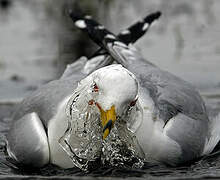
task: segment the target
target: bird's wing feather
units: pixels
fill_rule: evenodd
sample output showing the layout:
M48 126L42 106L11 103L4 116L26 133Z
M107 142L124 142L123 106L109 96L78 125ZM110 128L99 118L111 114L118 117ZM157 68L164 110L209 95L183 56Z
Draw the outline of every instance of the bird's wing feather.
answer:
M76 26L77 27L88 34L91 39L101 46L101 48L99 49L91 56L86 64L84 71L88 74L92 72L97 69L113 63L114 60L110 57L106 50L104 46L102 46L102 41L106 35L112 37L110 32L106 29L105 30L104 26L93 20L91 16L86 16L77 14L72 11L70 11L70 16ZM117 38L121 41L126 44L134 43L144 35L148 30L153 23L154 22L160 18L161 14L162 13L158 11L148 15L144 18L143 19L136 22L126 29L122 30L117 36ZM98 57L100 56L101 58Z
M109 52L113 54L114 52L114 57L121 63L127 67L135 75L139 81L140 85L149 92L158 110L158 115L163 119L165 123L179 112L180 112L196 120L203 120L208 121L205 105L200 95L192 85L168 72L164 71L147 61L145 61L141 54L136 51L134 47L124 47L113 44Z

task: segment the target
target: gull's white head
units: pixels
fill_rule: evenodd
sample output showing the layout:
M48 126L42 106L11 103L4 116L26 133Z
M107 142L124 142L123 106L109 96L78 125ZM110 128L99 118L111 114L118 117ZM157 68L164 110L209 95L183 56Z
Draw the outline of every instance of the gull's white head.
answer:
M138 89L138 83L134 75L126 69L120 65L110 65L99 69L95 71L82 81L81 83L87 83L91 84L90 86L92 93L92 97L88 103L95 104L98 109L99 109L101 122L103 127L103 140L107 137L117 118L122 116L123 112L131 106L135 106L134 105L137 99Z
M92 74L93 78L93 82L95 86L98 95L96 99L97 102L104 111L110 110L112 106L116 106L115 107L116 112L119 116L122 112L124 107L127 107L130 103L134 101L137 95L138 89L138 84L136 79L134 75L126 69L124 68L120 65L112 65L100 69L96 71Z

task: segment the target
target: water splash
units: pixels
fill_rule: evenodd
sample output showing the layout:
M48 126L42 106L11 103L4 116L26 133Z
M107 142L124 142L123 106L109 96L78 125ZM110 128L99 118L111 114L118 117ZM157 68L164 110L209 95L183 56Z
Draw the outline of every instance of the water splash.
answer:
M132 107L128 107L124 112L121 117L117 117L116 123L108 137L104 141L102 138L102 129L99 111L95 104L98 94L97 92L93 92L93 84L88 85L88 83L80 83L73 95L68 102L66 111L68 118L68 127L64 135L60 138L59 143L69 156L75 166L85 171L89 170L89 164L96 161L101 158L101 163L115 167L120 167L141 168L144 164L144 157L141 151L135 136L132 126L134 126L135 116L137 110L136 106Z
M64 149L71 159L74 165L78 167L83 170L87 171L89 167L89 162L96 161L100 157L102 144L102 134L100 121L98 112L97 107L93 104L89 103L95 96L92 91L90 86L79 86L70 100L69 100L66 111L68 118L68 127L66 131L59 141L60 145Z
M126 110L122 116L117 118L115 125L108 137L103 141L102 156L102 162L103 164L107 164L111 166L133 168L142 168L144 164L145 159L144 158L144 154L142 154L142 151L137 141L135 134L131 130L132 128L130 123L127 122L130 122L135 117L130 115L135 114L136 114L136 106L134 107L130 107Z

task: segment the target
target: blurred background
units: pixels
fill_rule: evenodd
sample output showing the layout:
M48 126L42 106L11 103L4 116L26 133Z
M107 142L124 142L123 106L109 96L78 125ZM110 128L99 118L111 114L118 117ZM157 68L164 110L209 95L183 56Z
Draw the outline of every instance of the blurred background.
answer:
M91 15L97 20L103 24L110 30L116 33L143 17L150 13L158 10L162 11L163 15L155 26L151 27L148 33L140 40L135 44L140 50L146 59L154 63L161 68L166 70L190 82L197 87L202 94L204 98L209 97L208 103L220 107L220 17L220 0L135 0L72 0L0 0L0 103L7 103L19 101L31 91L35 89L40 85L57 78L61 75L64 70L66 65L73 62L82 55L89 56L93 54L97 46L89 40L87 36L75 28L71 20L66 13L69 8L75 11L81 10Z

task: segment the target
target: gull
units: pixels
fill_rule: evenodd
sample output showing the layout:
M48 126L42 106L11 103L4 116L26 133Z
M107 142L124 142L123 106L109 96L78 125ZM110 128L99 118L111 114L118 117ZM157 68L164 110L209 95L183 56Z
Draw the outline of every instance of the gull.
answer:
M41 167L49 163L57 165L63 168L68 168L76 166L80 167L80 163L74 163L62 147L59 142L68 127L68 118L66 113L66 109L70 100L78 86L80 86L86 83L86 87L92 91L96 92L97 91L104 93L105 95L97 97L95 104L96 111L99 112L102 121L98 122L103 126L103 138L106 138L110 131L110 129L116 119L116 113L122 113L118 107L122 107L133 101L137 94L137 82L135 77L128 71L120 65L105 66L112 63L111 58L108 58L108 54L102 50L95 54L88 62L86 57L81 58L73 64L69 65L60 79L52 81L47 84L42 86L27 97L18 105L13 116L13 123L7 135L7 151L9 155L17 164L26 166ZM135 24L126 30L122 31L119 37L126 44L133 43L146 32L154 20L159 18L160 13L158 12L148 16L140 22ZM85 28L85 21L79 21L74 23L81 28ZM117 81L118 86L114 86L113 91L111 91L110 85ZM102 26L92 26L98 30L106 29ZM127 90L127 86L133 87L133 89ZM107 96L110 100L108 101L104 101ZM110 117L112 116L111 121L106 120ZM128 96L122 95L128 92ZM88 101L87 105L91 103L93 101ZM89 15L84 17L89 19ZM121 83L122 87L118 87ZM116 92L116 88L120 90ZM111 106L110 110L107 108ZM120 99L120 102L116 101Z

